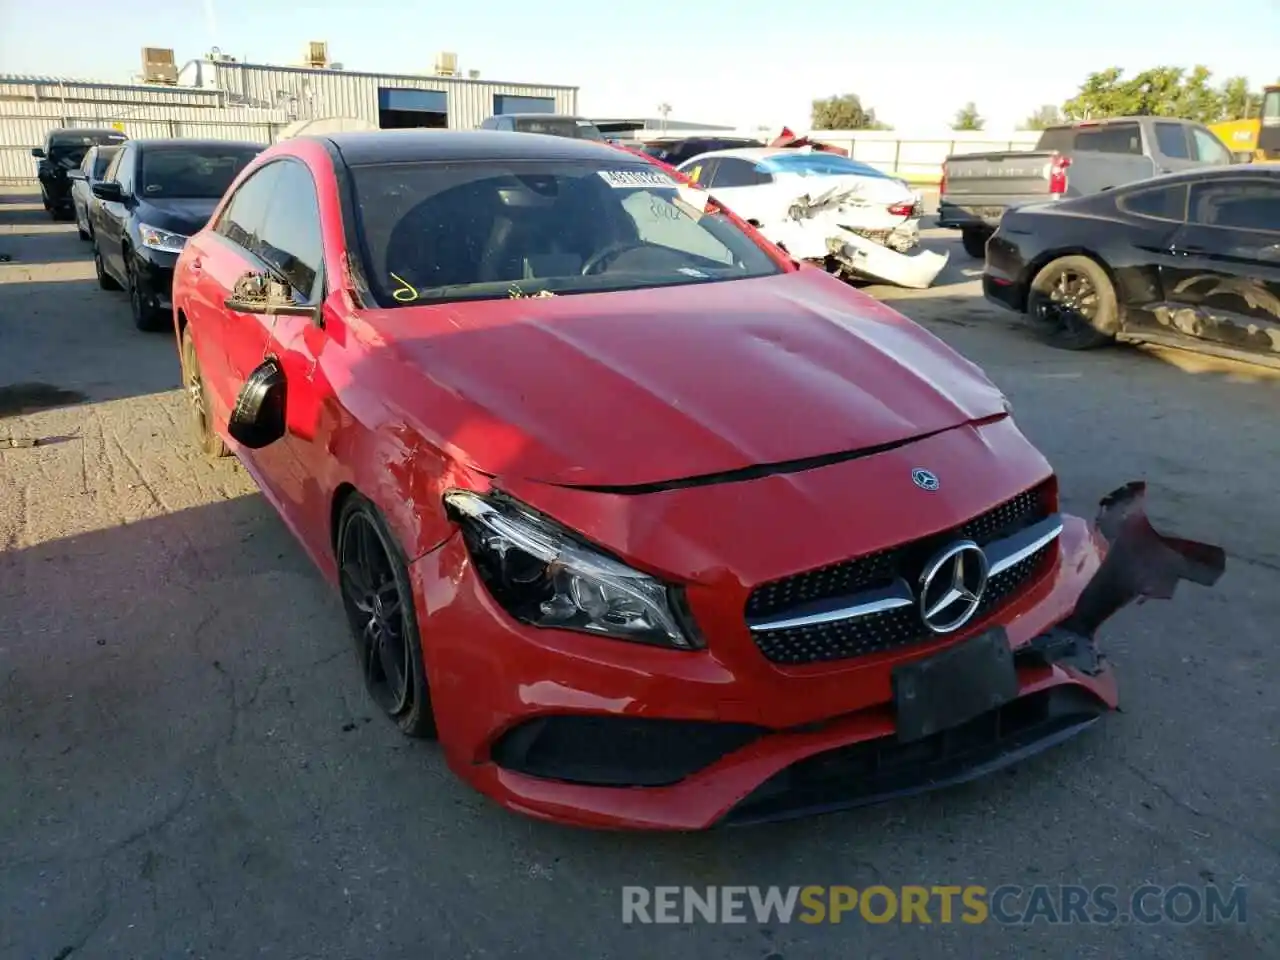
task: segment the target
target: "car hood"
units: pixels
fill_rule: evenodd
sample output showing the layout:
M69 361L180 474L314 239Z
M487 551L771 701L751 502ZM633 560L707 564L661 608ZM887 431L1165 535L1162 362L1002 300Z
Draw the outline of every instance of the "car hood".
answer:
M628 292L476 302L375 311L365 315L397 365L376 374L429 441L481 472L577 486L626 487L700 478L895 444L1005 412L1003 396L978 368L907 318L814 268L772 277Z
M191 236L205 226L217 205L219 199L194 199L172 198L170 199L146 199L140 205L137 212L137 217L140 221L163 230L187 236Z

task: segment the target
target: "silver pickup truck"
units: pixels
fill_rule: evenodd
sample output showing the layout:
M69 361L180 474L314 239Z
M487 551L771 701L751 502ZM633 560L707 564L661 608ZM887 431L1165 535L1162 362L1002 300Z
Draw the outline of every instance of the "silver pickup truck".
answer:
M945 160L940 192L938 225L961 230L965 252L980 259L985 256L985 245L1006 210L1026 203L1052 201L1096 193L1124 184L1191 167L1232 163L1232 154L1212 132L1199 123L1179 119L1142 116L1079 122L1045 129L1033 150L951 155Z

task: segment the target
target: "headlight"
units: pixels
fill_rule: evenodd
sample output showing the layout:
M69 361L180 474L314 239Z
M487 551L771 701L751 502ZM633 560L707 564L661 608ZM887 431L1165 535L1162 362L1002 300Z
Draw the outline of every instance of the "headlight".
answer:
M533 626L572 630L613 638L687 650L702 647L683 604L683 595L676 589L607 556L574 538L569 532L505 497L484 496L468 491L451 491L443 498L453 517L461 526L473 563L494 599L516 619Z
M187 236L167 231L145 224L139 224L139 232L143 245L151 249L164 252L180 253L188 240Z

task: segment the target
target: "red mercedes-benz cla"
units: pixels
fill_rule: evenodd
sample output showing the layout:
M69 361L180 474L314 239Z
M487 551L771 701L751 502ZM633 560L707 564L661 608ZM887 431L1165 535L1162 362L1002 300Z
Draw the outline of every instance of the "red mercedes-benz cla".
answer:
M210 454L236 453L326 576L340 588L369 692L407 735L437 735L457 775L513 810L583 825L688 829L831 809L968 779L1071 736L1116 705L1112 679L1092 640L1098 622L1142 588L1099 573L1110 535L1060 511L1053 469L1016 428L1003 395L977 368L911 321L819 270L797 264L673 174L608 145L524 134L396 131L295 138L264 151L238 179L176 265L174 321L199 444ZM1111 515L1141 519L1140 490L1128 489L1110 504Z

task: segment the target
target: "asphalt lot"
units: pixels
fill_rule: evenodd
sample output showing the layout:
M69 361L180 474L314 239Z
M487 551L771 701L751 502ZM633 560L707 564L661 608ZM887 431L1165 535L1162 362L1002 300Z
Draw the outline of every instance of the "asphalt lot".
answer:
M534 957L815 960L898 958L1259 958L1280 956L1280 719L1276 646L1280 607L1280 514L1274 491L1280 385L1264 371L1124 348L1077 356L1043 347L976 296L976 267L950 235L930 231L925 242L954 256L938 287L919 293L877 291L983 366L1012 398L1020 424L1059 468L1067 508L1090 515L1098 497L1131 478L1150 482L1150 513L1162 529L1226 546L1229 572L1213 591L1185 584L1176 598L1124 610L1103 632L1121 682L1125 709L1081 739L985 781L919 799L789 824L692 836L597 834L537 823L500 810L453 779L433 745L408 742L372 712L342 625L339 605L245 474L232 462L207 462L186 442L173 338L134 332L123 295L98 291L88 251L71 224L52 224L32 193L0 197L0 326L0 957L21 960L223 957L358 960ZM1140 884L1248 885L1246 923L1072 925L864 924L622 925L622 885L955 885L1113 884L1123 900ZM5 439L39 439L37 447L6 448Z

